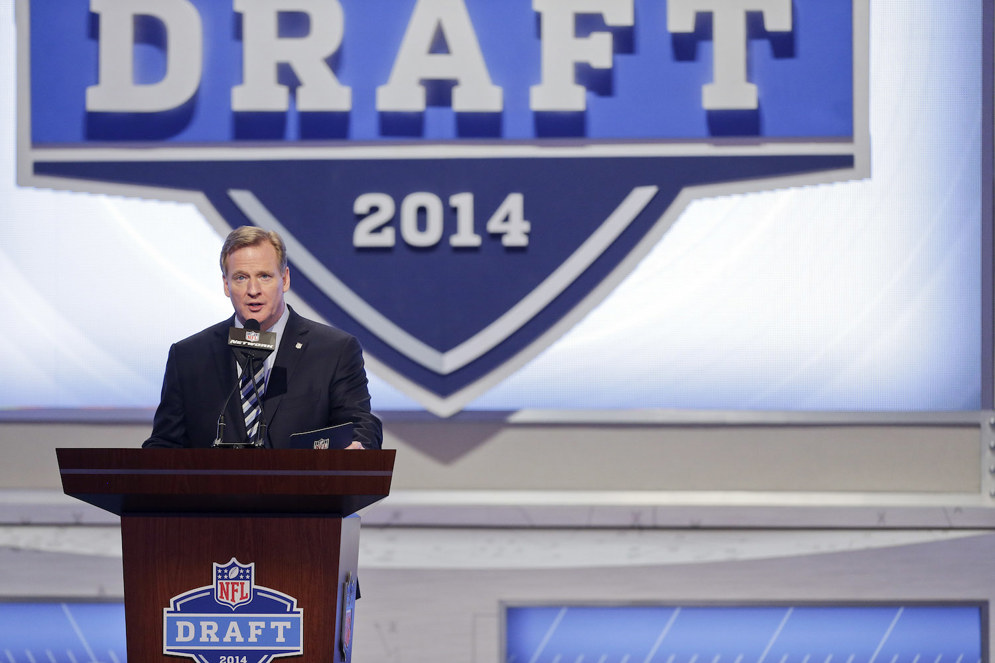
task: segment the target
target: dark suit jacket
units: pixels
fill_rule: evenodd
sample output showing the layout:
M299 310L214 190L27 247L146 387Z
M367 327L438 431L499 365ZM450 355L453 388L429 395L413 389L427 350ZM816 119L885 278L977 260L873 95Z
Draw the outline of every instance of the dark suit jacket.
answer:
M381 421L370 412L370 399L361 347L356 338L337 329L303 318L291 309L262 401L263 416L268 425L269 447L286 448L291 434L313 430L351 421L354 426L353 438L368 448L380 448L382 439ZM225 401L235 388L237 377L235 358L227 343L233 317L174 344L168 355L160 403L155 414L152 434L143 447L209 447L216 438L218 419ZM236 392L225 408L224 442L245 442L246 432L238 396Z

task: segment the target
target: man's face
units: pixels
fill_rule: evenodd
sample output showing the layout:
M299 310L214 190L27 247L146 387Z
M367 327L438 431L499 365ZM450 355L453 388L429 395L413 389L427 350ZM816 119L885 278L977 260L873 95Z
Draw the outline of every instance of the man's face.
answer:
M225 295L230 298L237 317L243 324L250 318L259 321L262 330L268 330L279 320L285 309L284 294L290 287L289 268L285 268L281 274L276 249L267 242L241 248L231 253L226 262L226 273L223 279Z

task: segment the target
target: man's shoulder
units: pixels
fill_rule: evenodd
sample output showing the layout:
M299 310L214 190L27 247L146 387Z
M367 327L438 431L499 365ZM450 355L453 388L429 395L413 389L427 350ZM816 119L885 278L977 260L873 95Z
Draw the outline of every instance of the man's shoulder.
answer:
M219 336L227 337L227 331L230 327L233 319L229 318L206 328L187 337L175 343L174 346L181 349L189 349L213 344Z
M291 310L291 316L288 322L288 331L292 330L292 333L305 333L311 338L325 340L332 342L346 342L354 339L355 337L347 332L327 324L306 318Z

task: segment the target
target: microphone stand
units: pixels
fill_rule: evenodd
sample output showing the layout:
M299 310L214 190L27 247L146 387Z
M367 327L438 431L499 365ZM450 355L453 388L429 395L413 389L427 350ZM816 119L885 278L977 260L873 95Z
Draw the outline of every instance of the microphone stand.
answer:
M258 333L252 341L259 341L260 324L254 319L247 319L245 323L244 332L233 326L229 331L228 343L232 350L236 359L237 368L241 371L232 390L224 401L217 423L216 438L211 446L215 448L221 447L228 448L260 448L265 446L267 428L263 413L262 395L255 379L254 359L262 359L264 363L267 357L274 350L275 333L264 332L274 339L266 342L259 347L246 347L246 334L250 331ZM225 411L236 390L241 393L242 379L247 376L251 382L252 389L259 411L255 433L250 440L246 429L246 440L239 442L224 442L225 422ZM238 359L244 358L244 366Z
M229 393L223 404L217 423L216 432L216 437L211 446L213 448L244 448L247 446L259 447L263 446L261 437L258 444L254 443L249 444L240 442L224 442L223 439L226 426L225 419L225 410L234 393L239 392L240 394L241 377L238 376L232 390ZM244 354L245 364L237 364L243 373L251 370L253 359L251 354ZM262 409L261 400L259 396L258 389L253 378L252 382L257 400L260 405L260 426L266 426L262 420ZM254 372L250 372L249 375L254 377ZM257 426L257 435L259 431Z

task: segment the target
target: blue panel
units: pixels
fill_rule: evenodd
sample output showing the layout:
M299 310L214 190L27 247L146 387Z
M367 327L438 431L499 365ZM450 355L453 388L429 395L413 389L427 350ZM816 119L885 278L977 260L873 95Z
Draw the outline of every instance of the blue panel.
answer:
M668 663L790 663L905 663L943 661L965 663L982 662L983 616L979 606L739 606L735 607L621 606L573 606L509 607L506 614L507 663L567 661L602 661L612 663L623 660ZM6 663L76 663L95 660L117 662L126 661L124 610L121 603L13 603L0 603L0 650Z
M982 662L983 618L980 606L943 605L939 606L808 606L711 606L705 607L651 606L570 606L508 607L506 615L506 659L508 663L545 663L578 661L668 663L902 663L945 661L964 663Z
M97 661L116 663L126 661L124 603L40 603L14 602L0 604L0 658L7 663L79 663Z

